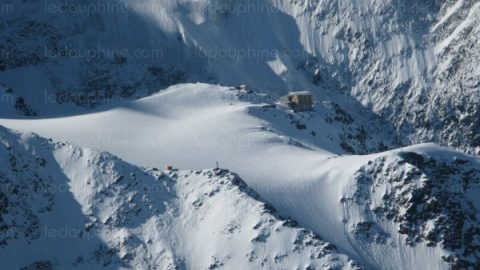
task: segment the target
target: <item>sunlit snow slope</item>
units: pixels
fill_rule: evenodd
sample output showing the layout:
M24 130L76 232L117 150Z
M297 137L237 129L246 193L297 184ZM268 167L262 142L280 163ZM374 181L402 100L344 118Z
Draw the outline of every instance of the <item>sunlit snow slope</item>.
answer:
M204 0L101 0L93 3L81 0L69 0L67 9L63 0L31 1L4 0L14 8L0 16L0 83L13 91L16 98L3 104L14 108L19 97L23 98L14 112L21 115L46 114L65 110L66 104L81 106L77 110L106 102L144 97L167 86L183 82L213 82L230 85L248 84L263 92L280 95L292 90L310 90L318 96L333 94L354 102L349 106L358 111L363 107L391 123L404 144L432 141L476 153L480 144L479 83L480 3L475 0L426 1L404 0Z
M153 168L140 168L129 164L107 153L76 147L66 143L54 143L32 134L17 134L0 126L0 259L3 269L98 269L212 269L308 268L360 269L360 265L338 252L335 246L322 240L319 236L298 226L294 221L279 216L271 205L267 204L236 175L225 170L186 170L163 172Z
M186 84L172 87L156 95L133 102L83 115L32 120L0 120L0 124L22 131L34 131L43 136L108 151L131 163L141 166L163 166L168 164L181 168L202 169L218 166L237 172L249 186L284 215L292 218L334 244L343 252L368 267L383 269L443 269L449 266L478 266L478 203L470 194L478 193L479 165L477 159L430 144L366 156L344 156L336 122L329 121L328 110L318 103L316 113L294 113L283 107L271 108L264 103L246 102L250 98L258 101L259 96L243 95L235 89L201 84ZM443 200L446 192L453 195L445 197L454 201L444 207L433 207L428 216L418 216L416 208L431 204L432 200ZM459 226L459 231L451 238L446 231ZM299 129L292 118L306 124L306 129ZM441 170L453 166L450 172ZM452 239L462 239L451 243Z

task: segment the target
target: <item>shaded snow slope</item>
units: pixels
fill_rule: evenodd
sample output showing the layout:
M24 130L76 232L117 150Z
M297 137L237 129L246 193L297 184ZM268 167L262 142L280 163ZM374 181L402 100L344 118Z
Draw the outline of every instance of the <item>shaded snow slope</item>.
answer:
M186 168L198 168L213 167L216 161L229 163L231 153L223 150L229 149L238 156L243 156L243 162L249 162L247 157L253 151L261 153L266 146L273 145L279 151L299 151L295 148L288 145L303 144L305 149L316 149L321 152L340 154L347 152L365 153L377 151L395 145L394 129L367 113L361 114L351 110L344 110L335 102L318 101L313 112L295 113L291 110L280 105L275 108L270 108L274 101L271 97L254 93L246 94L232 88L201 84L184 84L171 87L153 96L136 101L123 103L116 106L107 106L88 114L65 117L42 118L33 120L0 119L0 123L19 130L27 131L34 130L45 136L72 141L79 145L105 150L120 156L129 156L128 160L137 164L149 163L154 160L163 164L173 164ZM376 120L383 130L369 124ZM178 155L181 153L193 153L188 156ZM234 166L228 163L223 165Z
M220 167L237 172L250 187L283 215L290 217L304 227L313 231L329 242L335 244L342 253L370 268L385 269L444 269L469 265L474 267L478 252L478 203L473 195L478 193L478 159L431 144L420 145L371 155L357 156L343 155L341 130L348 119L345 113L340 112L331 104L316 103L316 112L295 113L279 105L274 109L255 94L246 95L234 89L200 84L186 84L172 87L152 97L83 115L31 120L15 120L1 119L0 124L16 129L37 132L43 136L109 151L133 164L152 167L170 164L176 167L199 169L215 166L218 160ZM432 202L444 200L445 196L452 199L447 205L435 206ZM180 172L180 178L185 173L192 176L192 172ZM201 198L197 205L205 205ZM192 196L193 203L200 198ZM298 123L306 126L298 129ZM378 131L381 138L386 135Z
M480 101L478 80L479 76L478 62L479 40L478 30L479 20L479 1L401 1L391 0L385 1L367 0L357 1L305 0L303 1L275 1L283 6L283 10L295 18L301 33L301 42L312 56L304 66L308 74L321 73L320 86L350 93L364 105L381 115L395 126L399 135L408 143L408 138L414 143L434 141L442 144L465 149L475 154L478 146L478 105Z
M248 84L264 92L280 95L289 90L312 90L318 97L337 95L353 102L351 106L359 111L362 106L381 116L395 127L404 144L433 141L475 153L479 143L478 47L479 43L478 24L479 2L474 0L436 1L363 0L359 1L318 0L240 0L163 0L105 0L92 3L80 0L68 1L69 8L60 0L18 2L11 0L4 3L15 8L3 14L0 26L2 60L0 64L0 82L11 88L35 113L65 112L65 105L58 108L57 103L77 104L86 107L142 97L178 82L217 82L227 85ZM17 110L17 114L25 114L25 110Z
M18 269L25 266L31 269L63 269L67 268L84 269L100 268L113 269L206 269L258 268L341 269L361 269L360 265L339 253L334 246L320 239L316 234L301 228L293 221L281 217L236 175L224 170L211 170L162 172L156 169L142 169L129 164L109 154L81 148L64 143L54 143L31 134L17 134L0 126L0 203L0 258L4 269Z

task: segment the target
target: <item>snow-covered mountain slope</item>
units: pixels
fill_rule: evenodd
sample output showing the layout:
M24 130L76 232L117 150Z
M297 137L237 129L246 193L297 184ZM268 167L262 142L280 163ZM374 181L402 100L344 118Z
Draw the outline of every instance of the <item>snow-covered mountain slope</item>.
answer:
M17 2L10 0L3 5L13 7L1 17L1 50L3 55L0 82L13 90L33 112L43 114L58 110L56 103L71 103L88 106L145 96L165 86L184 81L218 82L227 85L249 84L262 91L278 95L294 89L311 90L321 99L329 95L340 96L352 102L350 106L359 112L362 106L391 122L404 143L433 141L475 153L479 144L478 133L479 112L478 25L479 2L474 0L432 1L363 0L359 1L315 0L240 0L165 0L160 2L152 0L105 0L92 3L81 0L64 1L58 0Z
M478 269L479 241L479 208L477 195L480 187L478 181L480 175L478 158L474 158L433 145L427 144L379 154L363 156L347 156L330 159L319 163L316 168L309 172L305 180L300 180L295 184L279 184L273 191L267 190L262 196L271 202L278 209L285 212L305 226L315 230L352 257L375 269Z
M479 103L480 97L479 91L480 87L480 69L478 65L480 61L480 3L476 1L457 1L454 6L449 9L432 31L438 63L435 70L435 77L437 81L431 99L429 111L434 116L430 122L440 133L436 134L427 134L431 137L439 136L441 141L451 141L453 145L460 145L478 148L480 137Z
M479 268L480 246L479 208L480 202L477 195L480 191L480 160L430 145L425 145L405 149L384 155L378 155L359 169L341 200L344 210L344 221L361 249L370 250L366 253L375 254L375 260L381 260L385 253L389 253L388 258L396 256L398 249L405 249L399 253L414 257L407 250L420 250L423 255L412 260L402 258L404 269L441 268L441 266L432 266L439 261L431 257L439 258L448 263L450 269L475 269ZM383 247L391 245L391 251Z
M144 268L148 257L159 250L162 255L155 265L190 268L201 257L202 267L229 266L247 262L216 245L228 240L209 222L224 204L191 191L208 189L235 192L221 185L237 178L232 174L211 176L219 171L190 171L219 166L237 172L256 193L279 211L338 247L339 251L370 269L478 269L478 159L430 144L383 152L405 144L434 142L477 155L480 147L479 81L479 2L474 0L418 1L408 0L237 0L103 0L94 2L83 0L35 0L25 1L7 0L0 4L0 124L26 133L32 132L83 147L108 151L127 162L91 150L47 142L45 160L30 157L18 167L16 159L32 149L6 155L10 180L23 181L23 172L33 165L32 186L25 184L25 192L41 192L30 198L22 194L14 199L24 206L11 213L33 219L16 227L14 235L35 236L35 216L50 211L61 212L71 208L52 208L55 197L41 186L66 180L70 191L60 195L80 209L72 220L49 220L56 226L65 222L77 229L92 221L96 238L88 244L79 239L79 251L70 251L69 259L32 262L32 269L73 262L89 268L88 264ZM311 90L316 99L315 112L295 113L273 101L288 90ZM144 214L173 231L148 238L133 222L146 220ZM203 236L180 230L186 226L179 217L196 219L192 226L211 231L220 241L206 249ZM239 211L255 209L260 200L238 186L238 196L251 198L228 215L249 222ZM290 254L284 264L306 267L305 257L323 249L305 247L300 254ZM154 167L168 164L185 169L156 181L157 172L139 167ZM246 84L261 94L248 94L233 88L202 84L176 84L198 81L232 86ZM124 180L138 181L164 185L160 190L141 190L124 184ZM314 267L337 260L340 266L356 267L344 256L308 261ZM146 197L148 207L134 208L125 193ZM270 244L253 251L251 268L269 267L254 257L269 250ZM266 237L282 243L302 229L294 228L283 238ZM49 252L37 253L27 247L27 258L44 258ZM67 181L78 177L86 181L86 190ZM205 201L193 204L196 212L189 212L191 196ZM247 246L232 236L232 246ZM187 244L180 234L199 240ZM212 252L189 258L202 249ZM87 177L99 184L90 189ZM78 263L72 254L84 254ZM56 259L62 250L55 249L52 256ZM246 216L265 217L254 211ZM57 239L63 248L69 240ZM139 208L143 213L130 219ZM125 215L115 216L116 211L125 211ZM198 186L189 183L199 177ZM158 225L145 223L149 230ZM349 153L372 155L345 156ZM274 222L283 222L273 214ZM242 240L248 238L241 229Z
M184 44L176 38L178 34L163 32L147 18L138 15L126 7L126 1L109 0L92 2L82 0L68 1L55 0L41 1L24 1L9 0L2 2L2 7L11 7L8 12L2 12L0 27L0 52L2 53L0 81L26 100L37 113L43 114L54 109L56 104L75 104L86 107L144 96L163 87L188 79L196 81L195 69L202 61L189 56ZM188 66L188 74L184 73Z
M478 145L478 133L479 75L477 51L479 51L478 14L480 6L478 1L383 1L369 0L361 1L307 0L305 1L293 1L293 6L289 6L288 1L277 1L284 4L284 11L292 15L296 20L301 33L301 41L307 52L321 60L310 60L310 66L316 66L323 78L331 81L332 88L340 89L351 94L364 105L390 121L396 127L400 137L409 138L413 143L433 141L475 152ZM319 86L324 86L329 84L323 83Z
M254 93L247 94L234 88L216 86L205 84L183 84L171 87L157 94L137 101L102 107L91 113L72 116L37 119L0 119L0 124L26 132L31 131L60 140L67 140L82 146L105 150L119 156L128 156L127 161L152 166L151 161L175 164L184 168L202 168L213 167L216 161L229 161L230 153L223 149L230 149L238 156L248 157L252 151L261 152L263 145L280 145L282 152L285 145L303 144L305 149L311 149L338 154L349 152L361 153L378 151L395 145L394 129L368 113L354 115L355 111L342 109L334 102L318 102L312 112L295 113L290 109L274 102L270 96ZM211 151L203 151L209 148L217 149L212 157ZM178 151L185 153L195 153L188 156L179 155ZM378 121L378 125L370 125L374 121ZM354 116L358 121L353 121ZM233 166L229 163L224 165Z
M316 234L301 228L291 220L280 217L272 206L267 204L236 175L225 170L177 171L163 172L156 169L143 169L129 164L109 154L81 148L64 143L54 143L32 134L17 134L0 126L0 207L0 257L3 269L63 269L71 268L80 269L104 268L109 269L228 269L239 268L358 269L362 267L338 252L334 246L320 239Z
M283 107L272 108L263 102L266 97L255 94L243 94L235 89L201 84L177 85L150 97L83 115L43 119L15 120L1 119L0 124L14 129L37 132L43 136L108 151L133 164L152 167L171 164L177 167L198 169L212 167L219 161L219 166L237 172L254 191L283 215L291 218L336 246L344 254L368 268L379 269L460 269L465 266L477 267L478 255L478 230L479 206L478 199L479 159L430 144L422 145L364 156L346 156L342 147L341 126L335 118L346 120L345 113L339 113L329 104L316 104L316 112L294 113ZM188 171L180 171L177 176L199 177ZM298 124L304 125L305 129L298 129ZM376 138L368 138L370 144ZM192 196L193 203L199 198ZM379 132L379 138L386 137Z

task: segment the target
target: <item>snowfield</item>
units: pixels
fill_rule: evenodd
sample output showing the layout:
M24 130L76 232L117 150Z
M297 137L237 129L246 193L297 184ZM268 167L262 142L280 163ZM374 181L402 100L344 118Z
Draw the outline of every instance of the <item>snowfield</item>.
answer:
M479 61L480 5L477 0L434 1L362 0L355 1L321 0L112 0L89 2L82 0L67 1L73 12L62 12L63 0L29 1L3 0L15 8L1 17L0 46L0 85L12 90L13 100L0 109L22 115L46 115L59 110L58 103L80 106L79 112L108 100L131 100L148 96L156 91L178 83L195 82L229 85L247 84L262 92L278 96L290 91L310 90L317 95L341 95L355 114L364 109L380 116L393 127L404 145L431 141L473 153L480 153L478 79L480 75ZM50 100L49 106L45 106L45 100Z
M178 230L171 236L166 230L156 237L163 240L176 235L185 235L192 243L172 247L164 256L166 261L173 263L169 252L181 255L188 267L195 263L187 256L190 250L205 250L210 255L197 257L202 265L213 264L210 260L219 260L218 266L239 265L233 246L243 251L247 244L238 243L243 237L235 238L228 244L221 238L209 247L199 247L212 235L218 235L222 226L228 226L223 221L217 224L217 217L230 213L250 226L255 218L245 211L255 208L242 200L227 208L222 199L204 201L204 188L216 193L209 179L202 187L205 173L215 175L215 171L189 171L219 166L237 173L264 201L270 203L282 216L291 218L326 241L334 244L339 251L367 268L382 269L446 269L450 266L478 266L478 235L476 231L478 212L470 213L471 209L478 206L478 199L464 195L478 193L479 160L432 144L426 144L365 156L344 155L345 151L340 147L338 124L327 121L326 110L321 103L317 103L315 113L294 113L279 105L275 108L267 108L260 95L245 95L232 88L200 84L185 84L171 87L153 96L136 101L104 107L92 113L62 117L31 119L0 119L0 125L24 132L32 131L55 141L67 141L75 145L107 151L138 167L160 167L171 165L181 169L175 176L178 200L188 206L207 207L202 217L191 216L194 210L178 213L186 216L175 219L179 222L190 218L197 219L199 223L171 223L163 226L169 230ZM108 223L115 210L100 205L123 205L127 194L115 193L107 199L84 187L87 181L101 189L106 183L88 170L92 161L89 155L77 155L75 150L55 150L55 157L70 182L69 187L77 202L84 208L81 212L94 214L100 223ZM461 189L450 208L434 209L431 216L422 217L420 224L413 223L407 218L412 216L411 203L430 203L444 192L452 190L452 186ZM423 183L437 183L435 172L447 165L437 165L441 160L454 165L458 158L463 161L448 174L444 173L445 180L441 186L425 191ZM461 213L463 228L456 236L466 240L459 244L444 244L450 239L440 225L459 223L454 218ZM395 179L405 179L404 187L410 187L409 193L426 192L429 201L416 201L397 190ZM275 238L265 246L266 250L256 252L280 255L288 251L276 249L285 245ZM306 267L305 257L295 255L295 259L285 261L285 265ZM297 117L306 121L319 121L300 130L290 117ZM395 174L387 170L384 174L392 176L385 180L373 172L385 170L386 164L395 164ZM427 233L412 240L410 235L434 230L436 238ZM146 221L137 223L152 229L159 225ZM343 267L353 266L345 259L341 259ZM225 246L233 250L218 251L217 246ZM391 214L380 216L378 207ZM131 219L129 212L117 218ZM468 248L469 253L457 251L459 247ZM108 165L106 175L115 175ZM456 178L465 179L462 183L452 183ZM187 232L196 229L205 233L197 234ZM148 195L160 200L155 193ZM285 239L292 240L292 236L284 235ZM433 226L440 223L438 231ZM107 239L118 239L110 235ZM442 214L442 221L436 220Z
M425 1L409 0L54 0L34 1L4 0L0 7L0 257L1 269L291 269L480 269L480 69L480 1L474 0ZM314 102L314 111L297 112L277 100L290 91L311 91Z
M360 269L360 265L338 252L332 244L326 242L310 231L300 228L294 221L281 217L236 175L225 170L186 170L163 172L155 168L144 169L133 166L109 154L77 147L64 143L53 143L32 134L16 134L1 127L0 132L1 187L0 256L3 269L71 269L171 269L300 268Z

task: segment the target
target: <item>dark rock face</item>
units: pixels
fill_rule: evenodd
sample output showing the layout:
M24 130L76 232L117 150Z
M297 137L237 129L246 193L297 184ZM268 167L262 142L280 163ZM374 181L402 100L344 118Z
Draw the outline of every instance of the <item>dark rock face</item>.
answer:
M21 149L19 146L9 142L0 143L0 159L5 167L0 168L0 247L8 244L10 240L21 239L31 240L40 237L41 229L39 215L47 213L53 208L55 197L53 191L55 186L54 185L52 176L45 172L46 161L42 157Z
M52 270L54 269L52 263L49 261L39 261L25 267L23 267L19 270Z
M388 160L382 157L375 160L364 166L356 175L356 190L353 197L348 199L368 210L372 205L374 196L381 196L381 204L371 211L365 210L373 219L360 223L354 228L355 235L362 235L368 238L373 236L371 232L382 231L374 228L379 227L378 222L390 221L397 224L399 233L406 236L406 244L412 246L423 243L429 246L440 246L450 254L442 258L454 269L478 269L480 265L480 234L479 211L472 195L480 192L480 169L477 161L466 158L434 158L425 156L412 152L400 153L400 159Z
M70 103L84 107L93 107L102 104L143 97L170 85L185 81L186 75L180 67L167 63L165 49L154 46L145 49L140 45L131 45L131 37L123 37L121 42L114 42L98 37L112 30L107 28L110 20L130 20L138 27L149 28L148 24L135 19L136 15L125 8L117 13L105 14L100 10L90 14L80 12L88 7L83 1L68 1L69 8L63 1L51 0L45 1L25 1L15 4L14 9L0 19L0 72L8 72L21 75L21 77L29 76L27 69L39 70L37 76L48 83L16 94L23 96L16 106L25 116L35 116L35 106L31 109L25 104L39 103L35 98L25 91L44 91L49 103ZM124 3L114 0L107 0L96 3L99 5L121 7ZM49 6L62 7L67 10L49 10ZM160 32L159 38L165 38L165 34ZM31 15L25 17L23 13ZM62 75L69 72L69 76Z
M47 56L45 53L45 46L47 45L53 48L57 48L59 44L60 35L53 25L43 22L33 20L25 19L23 20L12 20L2 24L0 24L0 31L1 35L0 50L5 57L2 57L0 64L0 70L3 71L26 66L41 64L47 60Z
M25 101L23 97L19 97L16 101L15 105L15 109L16 109L22 112L24 115L29 116L35 116L38 114L30 108L26 103L25 105Z
M369 242L374 242L378 244L385 244L387 239L388 237L389 239L389 234L385 232L382 228L373 222L363 221L365 222L358 222L354 228L353 233L356 237L362 240Z
M480 96L478 96L480 71L477 66L480 60L478 11L475 0L455 1L384 1L381 6L373 1L368 3L361 15L354 15L359 8L353 2L328 0L297 0L292 2L302 11L294 15L305 17L309 16L309 21L321 35L335 34L334 41L330 36L323 39L324 44L334 44L329 50L301 62L298 67L313 84L321 87L322 91L326 89L350 95L394 125L399 135L405 137L403 143L414 143L430 141L462 149L474 154L478 154L480 144L478 132ZM403 63L411 61L417 63L414 71L403 69ZM389 47L388 43L395 44L394 53L385 52L385 46ZM372 18L382 22L376 25L366 22L364 18ZM407 38L409 42L390 42L396 39ZM367 23L365 27L360 26L354 19Z

